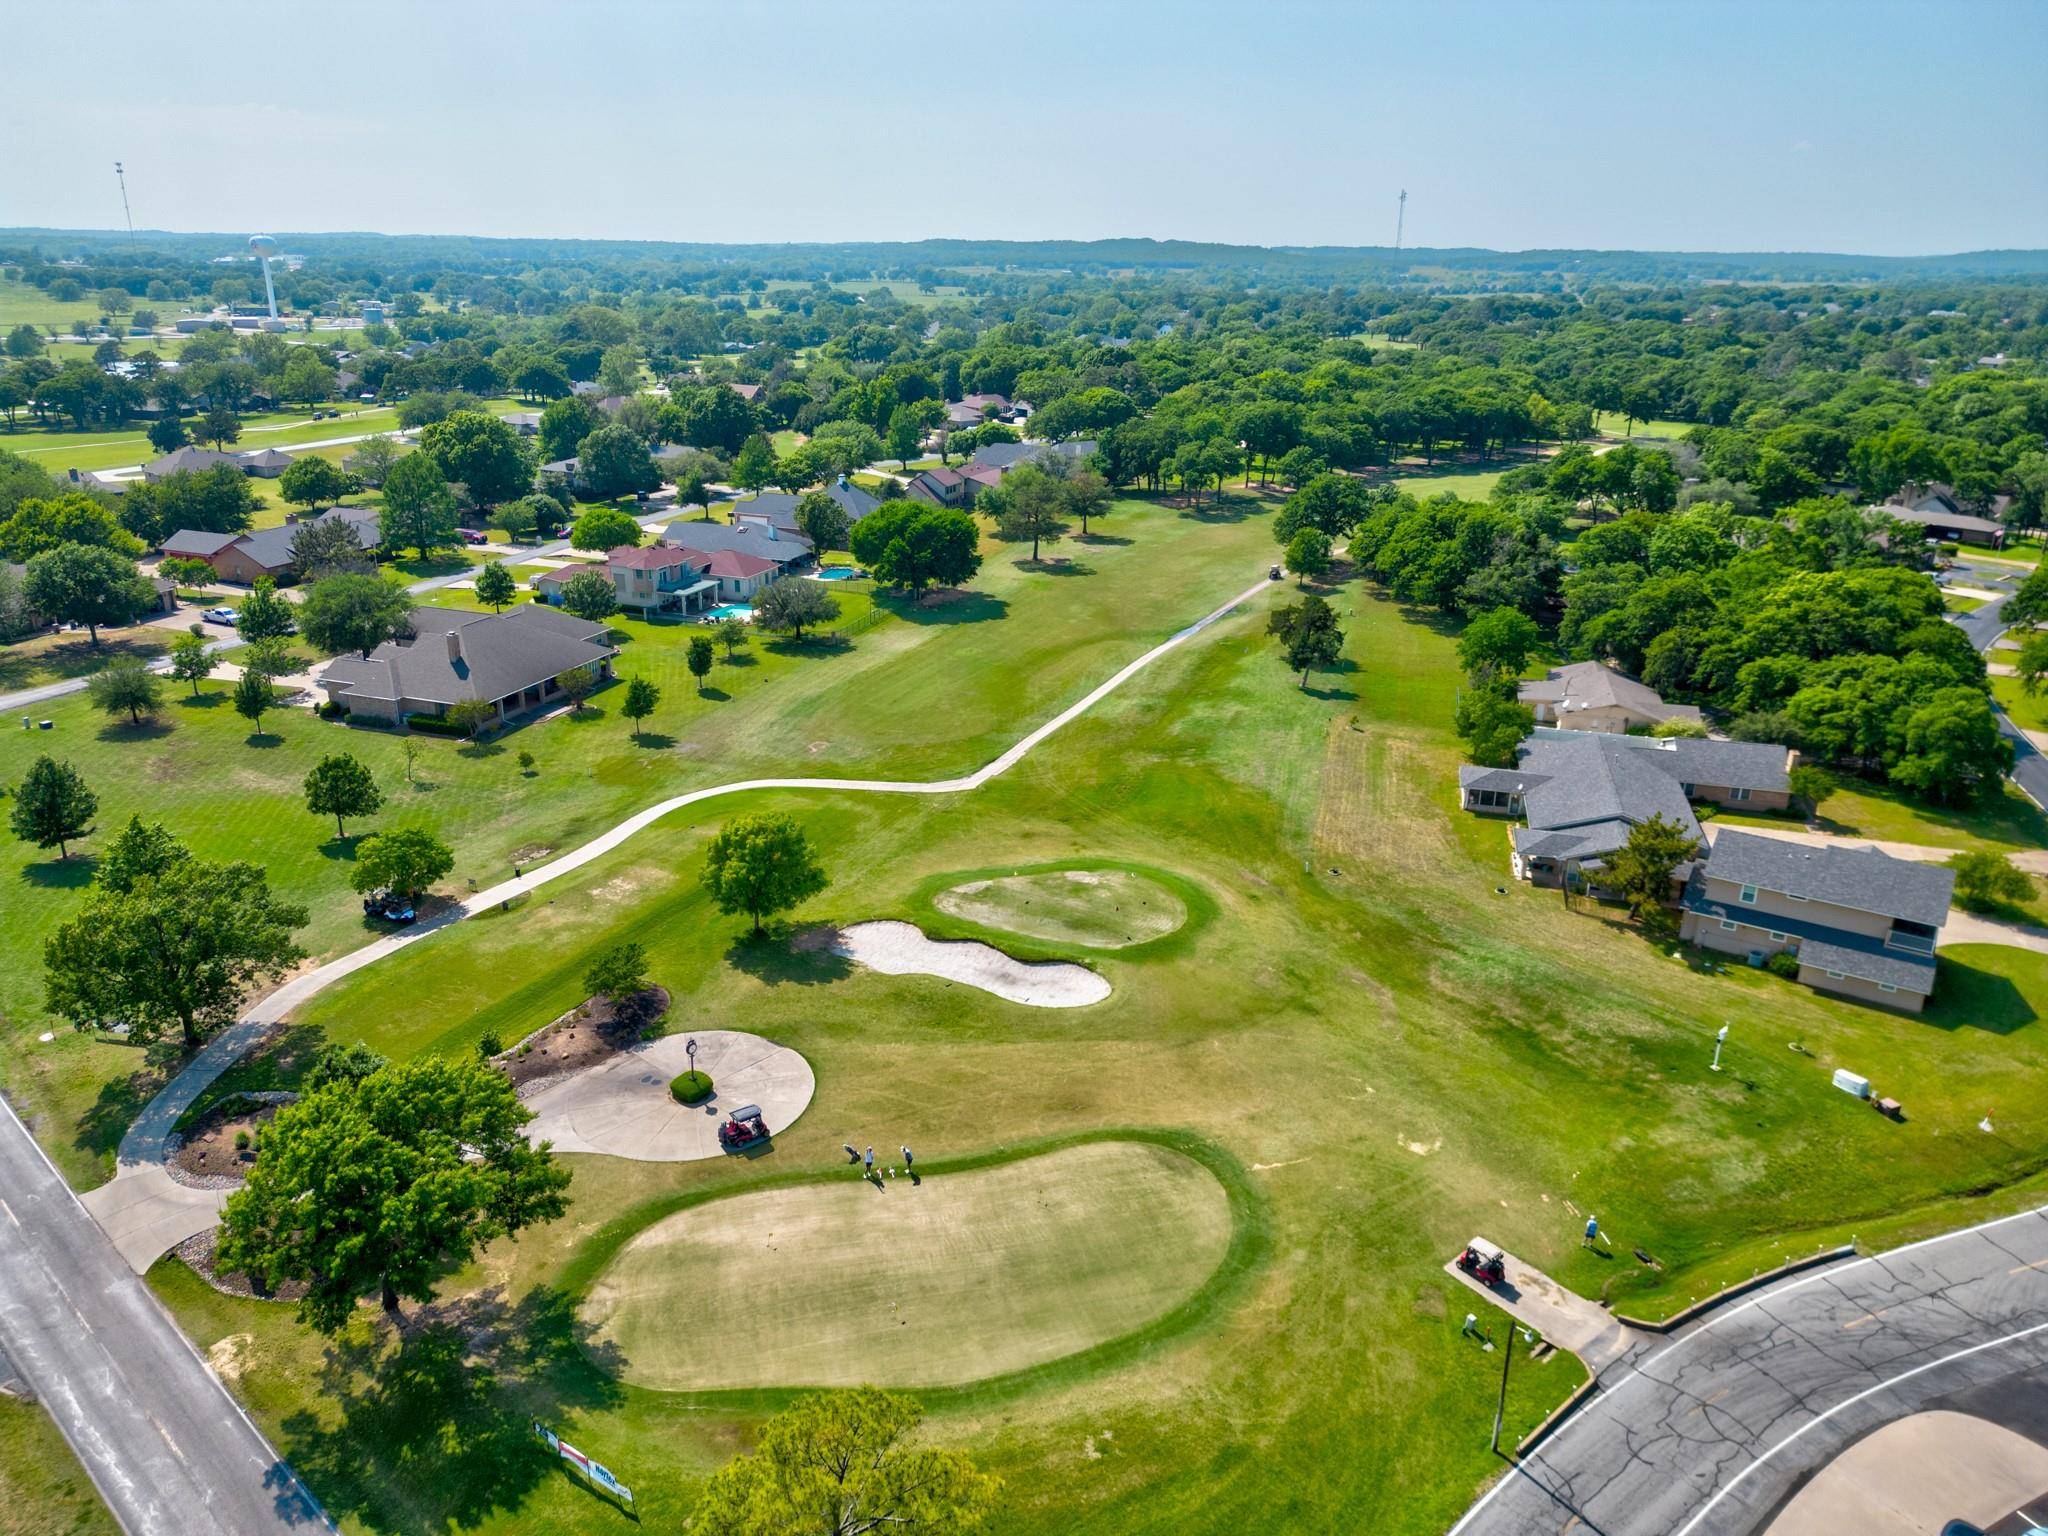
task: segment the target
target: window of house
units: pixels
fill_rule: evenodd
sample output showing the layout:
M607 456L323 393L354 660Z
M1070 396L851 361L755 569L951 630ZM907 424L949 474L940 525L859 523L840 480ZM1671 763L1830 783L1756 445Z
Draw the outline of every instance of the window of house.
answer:
M1724 919L1720 919L1720 928L1725 931L1737 931L1740 925L1732 920Z
M1804 903L1809 899L1803 895L1792 893L1784 893L1787 900Z
M1688 798L1693 798L1696 793L1696 787L1694 783L1681 781L1680 787L1683 794Z
M1845 979L1845 972L1830 970L1826 972L1827 978L1838 980Z
M1743 885L1739 892L1739 901L1744 904L1755 904L1758 898L1758 888L1753 885Z
M1879 991L1886 993L1895 993L1899 990L1896 985L1879 983Z
M1787 936L1785 933L1777 931L1768 931L1768 935L1769 939L1775 942L1782 942L1786 940Z
M1746 787L1733 787L1729 792L1729 800L1736 802L1748 801L1752 792Z

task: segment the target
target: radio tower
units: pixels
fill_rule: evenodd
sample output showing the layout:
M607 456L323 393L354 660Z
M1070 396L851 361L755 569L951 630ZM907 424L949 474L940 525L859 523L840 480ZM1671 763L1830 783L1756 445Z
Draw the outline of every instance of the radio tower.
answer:
M128 236L132 241L133 235L132 215L125 188L125 175L122 161L114 162L121 193Z
M1407 194L1404 188L1399 194L1397 202L1397 231L1395 248L1398 252L1402 247L1403 233L1405 221L1405 205Z

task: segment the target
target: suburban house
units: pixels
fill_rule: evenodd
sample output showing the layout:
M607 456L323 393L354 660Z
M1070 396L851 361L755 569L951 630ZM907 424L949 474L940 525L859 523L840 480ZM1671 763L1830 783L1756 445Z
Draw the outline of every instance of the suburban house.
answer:
M344 656L330 663L318 681L330 700L357 714L398 721L411 714L443 715L455 703L477 699L496 707L500 721L557 702L563 694L555 679L566 672L587 666L608 679L616 652L605 625L581 620L537 604L524 604L495 615L453 609L421 608L412 613L413 638L381 643L368 657Z
M780 573L808 563L814 554L811 541L799 533L786 531L771 523L731 524L685 519L669 523L662 532L661 543L705 556L730 551L770 563Z
M1876 508L1900 522L1919 525L1927 537L2002 549L2007 529L1995 516L1981 516L1965 511L1962 499L1951 485L1937 484L1907 486ZM2010 498L2000 498L1991 510L2000 511Z
M1460 807L1475 813L1524 819L1510 833L1513 875L1541 886L1560 886L1572 872L1590 876L1627 842L1631 829L1661 815L1698 842L1702 837L1691 803L1703 802L1757 809L1782 809L1790 803L1789 771L1795 753L1781 745L1692 738L1657 738L1540 727L1517 747L1517 765L1503 769L1463 765L1459 771Z
M365 553L376 551L381 541L378 514L369 509L336 507L311 520L295 518L282 525L241 534L180 530L167 537L160 549L162 556L205 560L221 580L252 585L261 576L283 579L294 574L292 547L299 529L309 522L344 521L353 527Z
M178 472L198 472L224 464L240 469L244 467L239 455L202 447L192 444L186 444L144 466L142 472L144 480L154 483Z
M1666 704L1654 689L1599 661L1585 661L1551 669L1542 680L1525 681L1518 687L1518 700L1532 709L1536 722L1580 731L1622 733L1635 729L1647 729L1665 720L1702 720L1697 706Z
M1068 458L1078 465L1094 453L1099 445L1094 439L1076 439L1058 442L991 443L978 448L968 462L966 468L988 467L1005 474L1020 463L1052 456Z
M755 384L728 381L727 386L747 401L751 402L760 394L762 386Z
M537 436L540 430L541 412L509 412L499 419L521 436L527 437Z
M802 496L779 492L762 492L750 498L732 503L727 509L735 526L773 527L786 535L800 532L795 513ZM881 504L877 497L840 475L835 482L822 488L846 514L849 524L857 522Z
M645 547L619 547L610 551L602 568L611 579L618 607L646 614L666 611L694 613L716 602L720 583L705 574L711 556L659 544ZM559 606L566 583L586 570L600 569L593 565L577 563L537 575L530 584L541 601Z
M1797 980L1816 989L1918 1013L1935 986L1937 938L1950 908L1955 874L1944 866L1894 858L1873 847L1812 846L1726 828L1716 832L1709 855L1693 867L1682 897L1681 937L1702 947L1745 956L1755 965L1779 951L1792 951L1799 961Z
M265 448L240 454L238 458L245 473L264 478L279 478L293 462L292 456L275 448Z
M999 394L968 394L959 401L946 405L946 426L952 430L969 429L980 425L989 418L1008 422L1016 420L1023 413L1011 401Z
M911 476L905 487L909 497L948 507L969 507L981 491L1000 482L1004 471L993 465L969 462L955 469L944 467L919 471Z

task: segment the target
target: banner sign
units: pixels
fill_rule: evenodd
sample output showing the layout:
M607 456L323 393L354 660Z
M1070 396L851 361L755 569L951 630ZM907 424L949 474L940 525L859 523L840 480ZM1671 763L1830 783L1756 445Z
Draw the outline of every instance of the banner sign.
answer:
M633 1503L633 1495L630 1489L618 1481L609 1469L562 1440L554 1431L535 1419L532 1423L533 1433L548 1449L579 1472L592 1484L628 1504Z

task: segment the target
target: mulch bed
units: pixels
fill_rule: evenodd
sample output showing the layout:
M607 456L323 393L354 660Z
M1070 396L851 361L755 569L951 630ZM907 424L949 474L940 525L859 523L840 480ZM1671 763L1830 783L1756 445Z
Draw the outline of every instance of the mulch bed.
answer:
M260 1133L282 1105L270 1102L253 1108L239 1095L226 1101L194 1126L170 1155L169 1161L181 1172L210 1183L223 1180L243 1181L255 1159L255 1148L238 1149L235 1144L237 1132L250 1132L253 1142L260 1142Z
M518 1089L545 1079L559 1077L600 1063L640 1043L667 1013L672 998L666 989L656 985L615 1003L604 996L595 996L554 1021L496 1060Z
M215 1263L220 1230L216 1228L204 1231L175 1246L170 1253L185 1263L210 1286L221 1293L233 1296L294 1303L303 1298L310 1287L303 1281L286 1281L271 1291L259 1291L244 1272L219 1270Z

